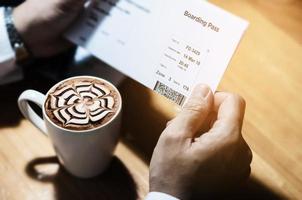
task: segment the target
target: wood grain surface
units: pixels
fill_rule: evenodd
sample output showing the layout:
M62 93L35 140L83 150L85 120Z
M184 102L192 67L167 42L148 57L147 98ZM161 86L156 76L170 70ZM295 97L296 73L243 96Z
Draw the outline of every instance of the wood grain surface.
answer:
M231 199L235 197L245 199L302 199L302 74L302 0L276 0L272 1L254 0L212 0L213 3L249 21L250 26L237 51L220 85L219 90L235 92L243 96L247 102L247 107L243 131L244 137L253 150L252 175L246 187L227 198ZM132 80L128 79L120 87L124 101L123 128L121 141L116 149L115 158L109 170L102 176L87 180L76 179L65 172L63 168L59 166L52 147L48 139L44 136L26 120L22 119L16 105L17 96L25 89L30 88L47 91L51 84L41 84L41 80L36 80L29 83L17 83L7 86L0 86L1 98L1 105L5 105L0 117L0 200L38 200L101 199L143 199L148 191L148 164L155 144L167 121L177 114L178 108L165 99L155 94Z

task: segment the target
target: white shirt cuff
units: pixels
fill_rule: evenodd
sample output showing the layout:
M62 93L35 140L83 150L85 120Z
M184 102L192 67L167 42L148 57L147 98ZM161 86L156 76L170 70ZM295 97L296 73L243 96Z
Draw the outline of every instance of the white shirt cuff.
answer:
M16 66L15 61L15 54L11 46L8 35L5 23L4 14L4 8L0 7L0 84L15 81L22 78L22 70L18 67Z
M145 200L181 200L179 199L167 194L159 192L151 192L146 196Z

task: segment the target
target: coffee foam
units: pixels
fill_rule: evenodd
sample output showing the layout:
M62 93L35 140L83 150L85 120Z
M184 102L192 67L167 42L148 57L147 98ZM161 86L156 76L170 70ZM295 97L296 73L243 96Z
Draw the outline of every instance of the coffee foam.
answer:
M84 78L86 79L73 79L65 82L58 86L54 91L49 93L45 106L47 114L51 119L54 122L61 127L74 130L86 130L95 128L109 121L116 114L119 104L117 97L119 96L114 89L106 83L93 79Z

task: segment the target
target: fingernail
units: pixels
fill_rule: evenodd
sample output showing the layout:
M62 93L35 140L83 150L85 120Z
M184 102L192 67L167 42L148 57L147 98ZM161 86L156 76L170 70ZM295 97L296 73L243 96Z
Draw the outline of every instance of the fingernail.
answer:
M203 84L200 84L196 86L194 93L195 93L199 96L203 98L206 98L210 92L211 91L209 87Z

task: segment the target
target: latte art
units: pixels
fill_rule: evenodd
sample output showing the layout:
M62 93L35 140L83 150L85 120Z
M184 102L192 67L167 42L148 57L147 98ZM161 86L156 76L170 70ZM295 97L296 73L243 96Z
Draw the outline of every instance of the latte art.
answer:
M88 81L83 80L79 81L76 81L71 84L67 84L58 89L49 95L47 103L48 110L51 111L52 118L59 122L62 127L69 128L82 129L93 128L95 124L99 124L109 115L115 112L116 104L114 97L111 90L109 86L99 83L95 81Z

